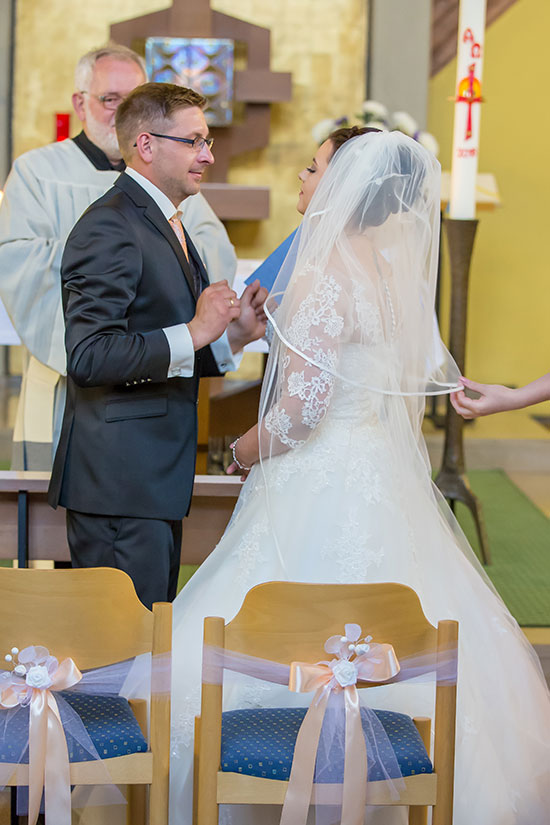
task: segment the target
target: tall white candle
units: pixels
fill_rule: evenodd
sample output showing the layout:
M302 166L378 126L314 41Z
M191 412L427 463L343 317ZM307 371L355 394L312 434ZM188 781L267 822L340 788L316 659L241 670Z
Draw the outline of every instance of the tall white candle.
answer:
M470 219L475 217L476 183L478 163L481 109L481 85L484 50L485 28L486 0L460 0L457 61L457 76L455 100L454 127L450 203L449 211L451 218Z

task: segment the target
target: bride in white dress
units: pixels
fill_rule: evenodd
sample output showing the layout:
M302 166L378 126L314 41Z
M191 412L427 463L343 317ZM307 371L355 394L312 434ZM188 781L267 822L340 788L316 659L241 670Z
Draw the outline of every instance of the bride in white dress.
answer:
M450 617L460 621L459 676L454 825L544 825L550 821L550 700L536 655L488 580L451 513L433 485L421 428L425 394L448 392L458 384L459 371L433 330L433 307L439 236L439 164L433 156L413 140L397 132L361 134L340 146L327 140L302 178L300 205L308 210L266 306L274 333L260 404L259 424L238 440L234 453L247 478L231 521L219 544L178 596L174 604L173 721L171 776L171 824L191 824L193 717L199 712L202 624L206 615L235 616L248 589L261 582L280 579L309 582L400 582L414 588L431 623ZM232 707L286 704L279 688L260 683L232 694ZM421 686L403 692L399 709L412 715L429 715L434 695ZM402 823L403 809L375 813L369 822ZM369 692L369 704L383 709L390 691L380 687ZM229 808L221 813L224 822L245 823L244 813Z

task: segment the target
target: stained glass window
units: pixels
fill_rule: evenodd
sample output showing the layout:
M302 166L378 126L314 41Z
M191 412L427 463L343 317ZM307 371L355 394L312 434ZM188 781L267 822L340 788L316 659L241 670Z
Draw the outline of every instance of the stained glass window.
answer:
M209 103L204 113L209 126L230 126L233 119L233 87L234 41L227 39L203 38L171 38L151 37L146 39L146 63L149 80L156 82L169 82L192 88L206 97Z

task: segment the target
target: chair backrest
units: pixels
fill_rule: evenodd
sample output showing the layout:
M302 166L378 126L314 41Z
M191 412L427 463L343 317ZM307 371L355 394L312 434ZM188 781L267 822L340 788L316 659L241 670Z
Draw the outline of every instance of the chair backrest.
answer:
M323 643L332 635L343 635L345 623L355 623L361 626L363 636L370 634L375 642L392 644L399 660L421 653L435 653L437 646L437 629L425 618L418 595L409 587L394 583L356 584L308 584L289 582L268 582L257 586L248 592L239 613L225 626L224 645L226 649L286 664L295 661L319 661L327 658Z
M0 655L5 655L14 645L21 649L29 645L44 645L59 661L70 655L81 670L99 667L128 659L153 650L153 614L139 601L130 577L120 570L105 568L62 570L20 569L0 568Z

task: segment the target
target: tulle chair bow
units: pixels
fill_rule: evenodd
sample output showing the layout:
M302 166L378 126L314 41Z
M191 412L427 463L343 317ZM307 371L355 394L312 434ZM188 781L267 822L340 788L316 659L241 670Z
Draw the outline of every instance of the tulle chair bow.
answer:
M35 825L39 814L43 790L48 814L57 825L71 825L70 772L67 744L59 709L54 693L73 687L82 679L82 675L72 658L67 658L61 663L43 646L29 646L20 651L13 647L9 662L13 655L18 655L18 663L11 672L7 671L0 676L0 705L5 708L29 707L29 825Z
M294 692L316 692L300 728L296 741L289 784L282 811L280 825L294 825L306 823L314 779L316 757L327 704L332 693L343 693L345 712L345 752L341 825L355 825L363 821L366 801L367 754L356 682L384 682L399 674L400 666L392 645L373 643L371 635L361 639L361 627L356 624L345 624L345 636L331 636L324 645L325 652L335 654L336 658L314 664L292 661L290 668L289 689Z

